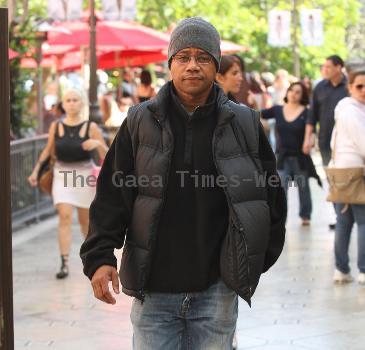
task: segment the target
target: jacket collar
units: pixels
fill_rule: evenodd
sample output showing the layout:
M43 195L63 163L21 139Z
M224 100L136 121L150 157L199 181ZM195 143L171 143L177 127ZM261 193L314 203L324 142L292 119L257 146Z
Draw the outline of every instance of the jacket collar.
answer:
M149 100L147 107L153 114L155 118L163 122L167 115L168 101L170 97L170 91L169 93L170 88L169 86L170 82L167 82L166 84L162 86L158 93L153 99Z
M173 82L169 81L161 88L156 97L149 101L147 107L153 114L155 118L162 122L166 119L170 100L171 96L170 91ZM215 97L218 115L218 119L217 124L220 125L224 124L230 121L234 117L234 113L229 105L230 101L218 85L214 83L213 89L214 88L216 92Z

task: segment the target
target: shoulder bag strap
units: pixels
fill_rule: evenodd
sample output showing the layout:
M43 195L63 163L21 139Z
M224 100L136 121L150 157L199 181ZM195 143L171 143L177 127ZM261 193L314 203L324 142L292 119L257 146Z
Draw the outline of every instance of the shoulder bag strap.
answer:
M85 134L84 139L87 139L89 136L89 132L91 121L89 120L85 122L87 123L87 125Z

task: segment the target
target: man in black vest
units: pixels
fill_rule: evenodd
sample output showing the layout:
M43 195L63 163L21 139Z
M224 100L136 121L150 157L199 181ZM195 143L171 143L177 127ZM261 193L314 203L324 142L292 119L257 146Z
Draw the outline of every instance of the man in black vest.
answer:
M114 293L119 294L119 283L114 249L124 248L119 274L123 293L135 297L131 312L134 335L133 339L134 349L231 349L237 317L238 294L250 304L261 274L269 269L279 257L284 243L286 211L285 195L276 172L275 159L261 126L257 112L231 102L214 82L221 58L219 34L211 24L195 16L181 21L172 34L168 54L172 80L163 87L155 98L131 108L106 157L98 179L96 196L91 206L89 234L80 251L85 273L91 280L95 297L109 304L117 302L107 286L111 280Z

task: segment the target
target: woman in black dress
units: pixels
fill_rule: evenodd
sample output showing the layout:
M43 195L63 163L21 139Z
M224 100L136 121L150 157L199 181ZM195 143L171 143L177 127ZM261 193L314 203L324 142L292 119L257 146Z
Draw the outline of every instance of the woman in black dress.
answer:
M289 87L285 97L283 106L277 105L262 111L262 119L276 119L276 131L277 145L276 149L278 165L277 165L279 174L286 192L289 186L290 181L294 181L298 187L300 206L299 215L302 220L302 225L309 225L312 211L312 202L309 181L309 177L315 177L320 185L320 180L316 172L310 155L304 154L302 150L304 141L306 122L307 124L309 98L307 90L303 83L299 82L294 82Z
M82 114L85 104L84 94L79 90L75 89L69 89L63 95L63 105L65 112L65 116L62 120L53 122L50 127L47 145L41 153L32 173L28 179L31 186L36 186L38 175L42 162L52 155L56 160L53 170L52 195L54 205L57 210L59 218L58 233L59 248L61 259L61 266L59 271L56 275L56 279L65 279L69 274L69 267L68 263L72 240L72 224L73 210L77 207L78 218L82 234L86 237L89 225L89 207L95 195L95 183L93 184L93 178L94 164L92 160L92 152L97 151L100 159L104 158L108 149L97 123L86 121Z

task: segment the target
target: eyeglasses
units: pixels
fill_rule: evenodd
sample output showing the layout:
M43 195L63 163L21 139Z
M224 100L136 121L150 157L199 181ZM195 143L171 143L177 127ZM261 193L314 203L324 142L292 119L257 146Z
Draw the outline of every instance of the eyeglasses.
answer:
M193 57L198 65L207 65L211 63L212 61L212 57L209 55L203 54L201 55L195 56L181 55L177 55L173 56L173 58L178 64L183 65L187 65Z
M361 91L364 87L365 89L365 84L357 84L359 85L355 85L356 90Z

